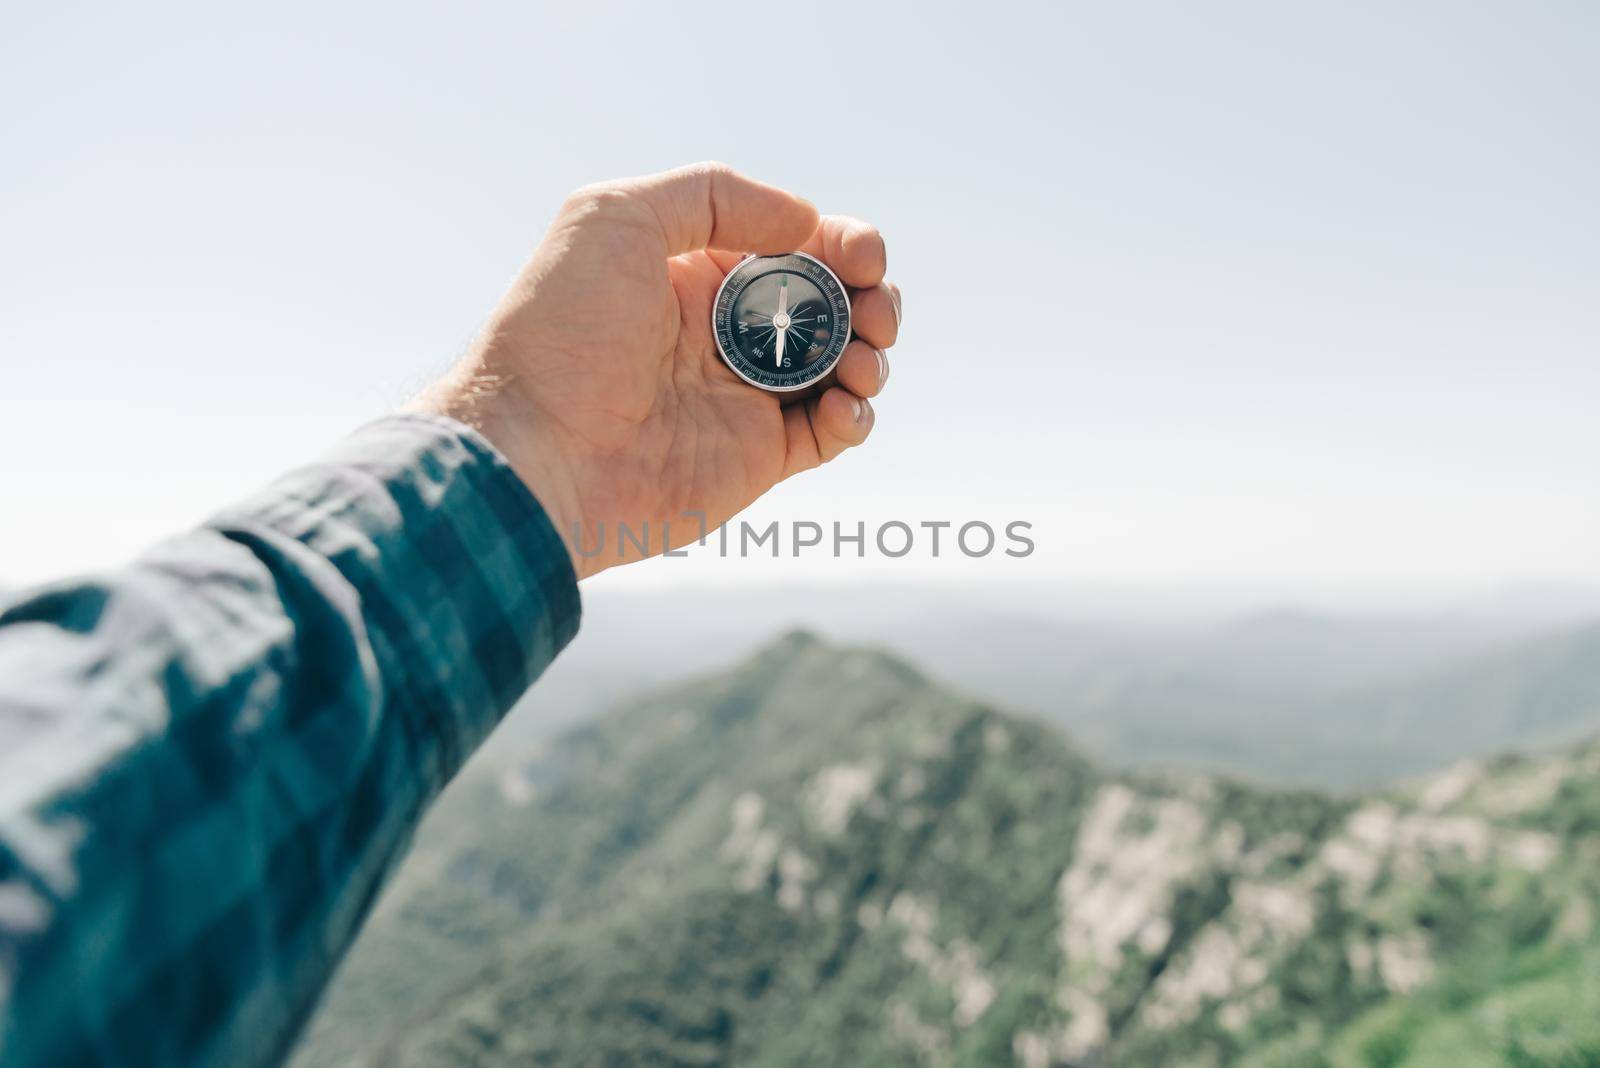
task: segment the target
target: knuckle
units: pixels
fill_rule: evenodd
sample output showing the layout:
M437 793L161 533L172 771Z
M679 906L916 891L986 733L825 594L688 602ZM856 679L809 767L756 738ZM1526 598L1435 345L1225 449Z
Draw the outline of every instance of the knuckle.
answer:
M569 205L585 206L601 202L617 192L617 185L612 182L597 182L583 186L571 193L567 199Z
M561 209L562 216L573 222L580 222L599 216L610 216L632 204L634 198L626 189L613 182L600 182L581 187L568 196Z
M733 168L727 163L715 160L706 160L689 165L687 170L691 173L708 177L724 177L734 173Z
M560 212L561 216L581 218L590 214L598 207L598 186L585 186L572 192L563 203Z

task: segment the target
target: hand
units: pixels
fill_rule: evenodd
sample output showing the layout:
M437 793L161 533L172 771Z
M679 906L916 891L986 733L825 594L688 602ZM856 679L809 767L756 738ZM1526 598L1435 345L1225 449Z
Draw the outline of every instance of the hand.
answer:
M477 428L503 452L543 505L568 546L580 578L642 555L630 544L622 557L616 525L649 534L648 556L690 543L702 535L697 512L713 530L783 479L823 464L866 439L876 418L868 399L881 390L889 367L882 351L895 342L900 319L899 289L883 281L886 259L883 239L873 227L848 217L821 216L807 201L716 164L702 164L641 178L589 186L571 196L463 361L413 403L416 408L452 416ZM801 249L824 260L851 290L855 335L837 364L837 385L803 402L789 404L742 381L719 359L710 332L711 305L721 280L746 251L772 255Z

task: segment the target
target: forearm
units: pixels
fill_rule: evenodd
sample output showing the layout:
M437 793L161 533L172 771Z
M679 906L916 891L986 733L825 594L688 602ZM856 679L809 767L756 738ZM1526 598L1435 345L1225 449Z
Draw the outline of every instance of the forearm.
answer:
M430 799L576 629L579 605L567 551L531 495L483 440L444 421L410 416L370 426L330 456L109 579L56 586L13 604L0 618L0 1058L7 1066L135 1058L146 1064L272 1064L315 999Z

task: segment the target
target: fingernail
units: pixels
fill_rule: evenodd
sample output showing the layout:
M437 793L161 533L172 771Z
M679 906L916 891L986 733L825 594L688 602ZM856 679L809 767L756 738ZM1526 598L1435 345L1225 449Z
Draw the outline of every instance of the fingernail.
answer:
M901 296L898 287L891 284L889 288L893 310L895 315L897 328L900 325L902 316L901 301Z
M852 397L853 414L855 423L860 424L864 419L866 411L866 404L860 397Z
M879 371L880 387L886 382L889 371L886 354L882 349L875 349L877 357Z

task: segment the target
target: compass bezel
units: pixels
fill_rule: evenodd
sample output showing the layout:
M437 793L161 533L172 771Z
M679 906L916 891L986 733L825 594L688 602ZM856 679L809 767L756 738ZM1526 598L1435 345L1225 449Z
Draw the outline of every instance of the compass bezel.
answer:
M852 316L848 290L828 266L809 254L795 252L776 256L747 256L729 271L716 292L711 311L711 326L714 344L723 362L742 380L765 391L783 393L798 391L814 385L834 369L851 338ZM732 330L732 308L738 297L752 281L776 271L785 271L805 277L815 285L827 301L836 327L823 354L808 366L788 375L778 375L754 366L739 352Z

